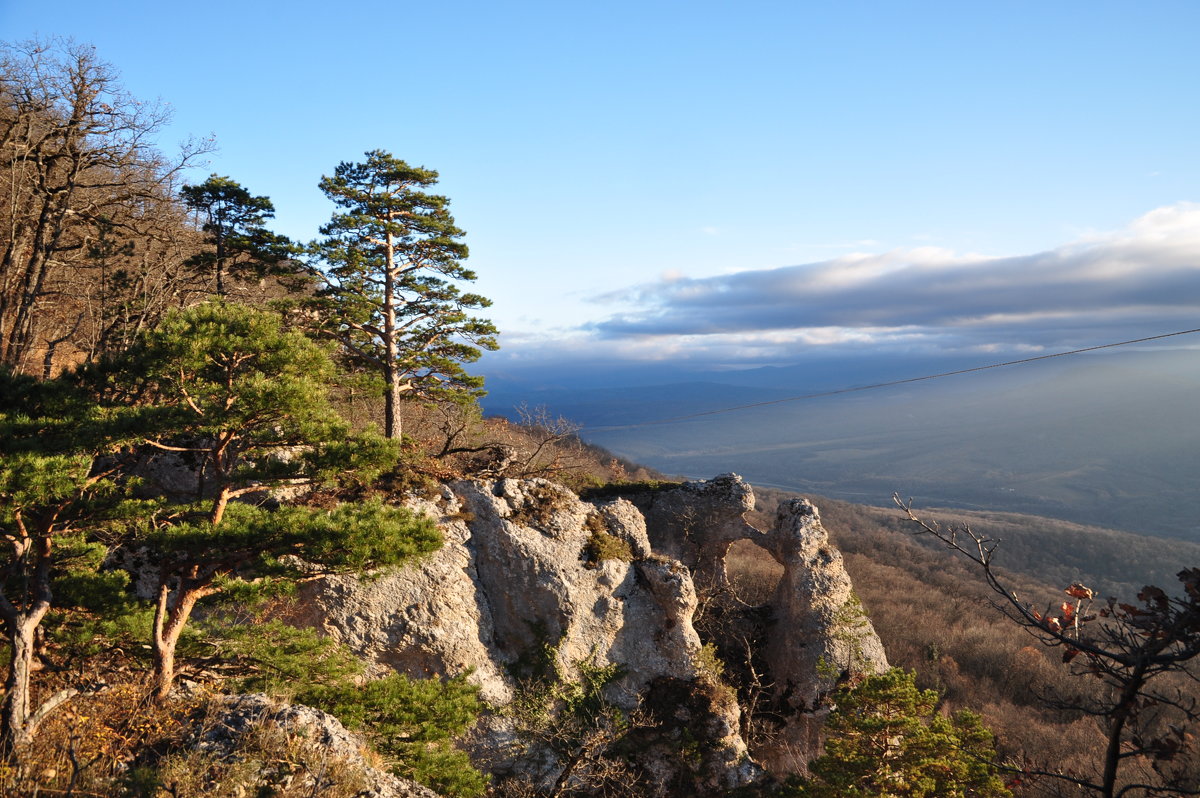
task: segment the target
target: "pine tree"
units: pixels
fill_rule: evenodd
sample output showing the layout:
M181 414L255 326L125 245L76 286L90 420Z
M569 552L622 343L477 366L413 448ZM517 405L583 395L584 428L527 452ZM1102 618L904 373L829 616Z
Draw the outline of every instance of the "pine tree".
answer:
M220 298L227 295L226 277L243 279L249 276L261 277L271 274L287 274L293 272L287 266L294 249L287 238L266 229L265 222L274 217L274 205L267 196L255 196L233 179L212 174L205 182L194 186L184 186L180 193L186 205L203 219L202 229L211 248L201 252L189 259L188 265L199 271L212 274L215 279L215 291Z
M392 772L435 789L438 794L458 798L469 798L483 794L487 779L475 769L466 753L454 746L454 740L464 734L476 721L481 708L477 687L467 682L464 675L442 681L437 679L413 679L399 673L392 673L382 678L357 685L346 681L338 685L324 685L300 691L298 701L318 707L338 717L347 727L364 733L378 751L394 761Z
M122 464L113 455L123 442L118 429L100 410L60 381L37 382L0 370L0 392L6 399L0 410L0 534L8 548L0 557L0 615L9 647L8 670L0 713L0 755L9 756L31 740L42 720L59 704L78 692L71 689L55 694L35 708L32 701L31 684L37 631L52 606L55 549L61 539L90 531L122 517L121 487L115 478Z
M422 191L437 182L438 172L410 165L384 151L367 151L364 163L340 163L332 177L323 177L319 187L340 209L320 231L326 238L310 248L323 264L321 302L326 333L335 338L352 361L381 377L385 402L385 436L399 439L402 429L400 404L403 398L417 396L465 397L477 394L483 381L466 373L461 364L475 361L484 349L497 349L495 326L468 313L491 305L488 298L460 291L453 281L472 281L476 275L461 264L469 252L442 196Z
M828 736L824 754L810 765L811 776L801 787L797 795L812 798L946 798L973 796L995 798L1010 795L989 763L995 759L994 739L975 714L965 710L948 718L937 711L937 692L917 689L914 673L893 669L885 673L869 677L856 687L840 691L826 726Z
M135 403L143 442L151 448L188 455L198 461L198 505L180 510L147 531L142 542L150 546L161 562L153 634L156 697L165 699L174 680L177 641L198 600L226 589L233 582L294 574L279 558L292 553L325 571L358 571L398 563L441 545L433 522L373 501L325 512L285 507L274 510L234 502L235 498L268 497L272 488L299 487L350 479L368 480L396 462L398 447L374 434L353 434L328 406L327 389L334 370L326 352L299 332L285 330L277 314L216 300L169 315L161 326L118 357L88 371L83 378L110 404Z

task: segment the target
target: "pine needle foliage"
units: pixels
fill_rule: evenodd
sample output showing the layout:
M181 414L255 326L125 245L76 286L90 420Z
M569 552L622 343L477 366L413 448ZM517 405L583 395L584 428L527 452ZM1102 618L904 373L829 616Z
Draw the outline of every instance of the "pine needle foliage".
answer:
M916 688L914 672L892 669L882 674L870 676L854 688L840 690L826 727L828 735L823 755L810 764L811 777L789 793L802 798L998 798L1010 795L992 764L996 757L993 737L975 714L965 710L948 717L937 712L938 693Z
M295 700L324 710L337 717L350 729L363 732L380 753L392 760L392 770L399 776L417 781L450 798L469 798L483 794L487 781L471 764L466 754L454 746L453 741L475 723L481 708L477 687L468 683L464 675L442 681L437 679L413 679L398 673L362 684L320 685L299 692Z
M274 206L268 197L255 195L231 178L213 174L201 184L183 186L180 195L187 207L200 217L207 246L187 260L187 265L207 276L213 274L217 296L225 297L229 291L225 279L242 280L264 277L271 274L286 275L294 271L287 267L294 248L288 238L265 229L266 221L274 217Z
M6 400L0 411L0 539L5 543L0 555L0 614L8 647L8 666L0 712L0 754L10 756L29 742L46 714L70 695L61 693L35 707L30 686L37 638L53 603L56 562L63 560L57 546L66 535L100 535L106 527L124 522L129 504L123 500L128 484L115 479L122 461L116 455L125 442L115 432L108 415L72 388L56 380L42 383L0 371L0 393Z
M217 300L173 313L126 352L80 374L80 379L107 407L130 407L146 447L185 455L197 463L197 495L212 497L151 520L138 542L148 547L160 564L153 635L156 697L165 701L174 680L176 646L197 600L254 583L267 590L274 580L296 576L295 557L319 571L336 572L396 565L441 544L434 522L377 502L341 506L327 513L290 506L271 510L234 501L240 498L267 501L276 487L301 488L345 481L366 482L396 464L397 445L371 432L353 433L331 408L327 395L335 372L328 352L298 331L286 330L278 314Z
M343 644L318 634L312 629L292 626L277 619L251 622L240 621L227 615L214 615L197 624L202 642L195 647L205 649L205 660L220 669L225 678L222 689L236 693L263 693L293 701L298 693L329 685L350 685L363 674L364 664Z

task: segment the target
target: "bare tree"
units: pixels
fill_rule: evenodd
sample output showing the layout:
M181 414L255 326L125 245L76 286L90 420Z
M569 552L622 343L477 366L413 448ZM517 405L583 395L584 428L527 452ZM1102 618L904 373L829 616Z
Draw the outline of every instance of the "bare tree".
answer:
M116 316L136 311L139 303L121 304L152 287L130 275L129 268L140 262L162 276L161 256L170 251L185 228L161 210L176 205L174 184L183 168L206 148L206 144L188 143L177 158L168 162L154 146L152 139L169 118L165 106L137 101L122 88L112 67L99 60L92 48L67 41L30 42L0 47L0 363L19 370L30 370L36 351L49 349L42 361L53 361L56 348L87 328L93 340L106 341ZM126 260L124 278L115 274L117 257ZM139 242L133 249L115 240ZM142 296L141 310L151 306Z
M546 406L530 407L523 403L516 408L519 421L520 438L513 441L513 456L505 471L505 475L518 478L537 477L554 478L585 466L587 460L583 455L583 445L577 434L582 426L562 416L554 416Z
M1075 674L1095 677L1100 689L1067 696L1051 696L1044 699L1053 707L1081 712L1099 720L1105 730L1106 746L1102 773L1082 776L1064 768L1032 767L1025 772L1055 779L1106 798L1128 795L1157 796L1200 795L1200 777L1194 770L1194 726L1200 719L1200 700L1193 660L1200 654L1200 568L1188 568L1178 574L1183 593L1175 597L1155 586L1144 587L1133 604L1111 598L1097 602L1092 590L1075 583L1064 590L1069 600L1043 612L1023 601L1005 585L992 563L1000 542L974 532L967 524L945 527L923 520L911 509L911 504L894 495L894 501L921 534L932 536L979 567L986 585L999 598L992 603L1012 622L1047 646L1061 648L1063 662L1069 664Z

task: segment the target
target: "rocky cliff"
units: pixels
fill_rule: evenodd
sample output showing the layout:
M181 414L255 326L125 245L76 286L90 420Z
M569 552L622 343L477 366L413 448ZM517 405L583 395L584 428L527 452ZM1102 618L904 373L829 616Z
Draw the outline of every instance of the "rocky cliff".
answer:
M637 773L652 773L658 793L680 787L715 792L759 780L763 766L775 773L796 772L814 754L826 698L839 679L887 667L879 640L857 607L839 554L829 544L815 507L800 500L783 505L771 530L757 530L743 518L755 503L750 487L734 474L710 480L585 502L561 486L542 480L463 481L444 487L439 496L411 503L439 520L447 544L422 564L366 581L350 577L325 578L305 585L297 619L341 640L382 670L395 669L411 675L442 677L468 672L493 710L470 743L472 756L491 772L548 786L586 779L603 744L605 726L573 727L561 715L594 686L593 715L613 710L608 736L636 736L638 746L624 755ZM753 609L764 621L758 699L772 716L769 732L751 735L734 690L722 685L713 653L721 650L721 639L705 649L695 623L699 611L728 591L724 560L730 544L739 539L752 539L783 566L783 576L768 606ZM550 734L531 716L545 713Z

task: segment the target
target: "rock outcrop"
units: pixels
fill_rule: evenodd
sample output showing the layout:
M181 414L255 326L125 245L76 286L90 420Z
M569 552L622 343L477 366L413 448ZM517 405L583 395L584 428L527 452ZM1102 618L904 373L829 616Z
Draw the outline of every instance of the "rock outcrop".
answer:
M798 772L818 751L820 730L826 711L823 702L839 680L861 673L880 672L888 667L883 647L856 596L842 562L841 554L830 544L816 507L804 500L792 500L781 505L764 546L785 569L769 606L778 620L763 652L774 680L773 710L784 722L775 740L755 752L773 772Z
M754 758L774 773L799 773L819 751L820 733L827 710L824 701L840 681L860 673L876 673L888 668L884 649L858 601L839 552L830 543L816 507L806 500L794 499L780 505L772 527L764 532L747 523L744 516L756 505L752 488L737 475L725 474L708 481L686 483L666 490L659 488L630 493L629 499L643 512L655 551L667 551L691 569L702 595L714 595L730 589L724 561L733 542L748 539L768 552L784 571L767 607L770 626L762 653L771 687L770 709L780 726L754 749Z
M784 505L772 530L759 531L744 520L754 503L753 491L738 476L726 475L710 481L589 502L558 485L544 480L463 481L444 488L439 498L414 501L411 506L438 519L447 543L421 564L365 581L336 576L305 585L298 620L320 628L375 664L416 676L447 676L469 671L487 703L502 708L537 678L548 675L568 684L605 670L614 675L604 686L604 700L622 710L690 726L689 737L700 735L699 762L690 774L695 790L716 792L751 782L762 776L750 754L776 772L795 772L814 754L825 698L840 677L887 667L876 635L855 604L839 554L830 547L815 508L803 501ZM772 711L785 719L768 744L750 752L738 729L743 728L733 690L713 689L711 677L697 670L702 644L692 621L700 602L727 583L724 560L730 544L751 538L783 565L784 575L770 604L771 623L764 653L773 679ZM570 767L551 751L535 752L500 710L475 735L471 753L494 770L520 771L551 783ZM644 773L668 767L662 762L641 761ZM664 747L647 743L643 754Z
M728 585L725 561L729 548L737 540L750 539L760 543L765 534L748 523L744 515L755 508L755 498L751 487L737 475L726 474L707 481L688 482L668 489L635 492L629 497L643 513L654 551L684 562L692 571L695 582L703 590L716 590Z
M347 730L337 718L311 707L282 704L262 694L219 696L211 714L190 743L192 747L226 760L238 758L243 738L258 726L271 726L319 747L323 756L338 760L358 771L366 785L357 795L361 798L438 798L436 793L425 787L373 767L362 754L364 743L358 736ZM310 773L303 776L307 780L299 786L290 782L296 776L289 772L274 774L264 772L259 794L272 794L283 785L270 783L273 775L288 782L290 788L301 786L316 796L326 785Z

